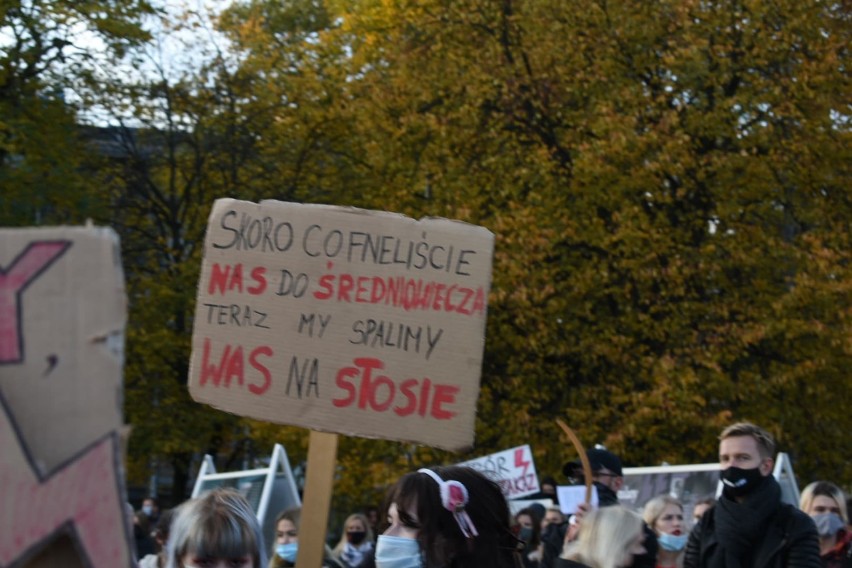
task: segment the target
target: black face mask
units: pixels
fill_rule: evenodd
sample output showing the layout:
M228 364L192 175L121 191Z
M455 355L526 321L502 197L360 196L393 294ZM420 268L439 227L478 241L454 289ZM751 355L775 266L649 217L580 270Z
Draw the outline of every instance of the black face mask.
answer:
M364 531L352 531L346 533L347 539L351 544L357 545L364 541L367 533Z
M762 484L764 477L758 468L744 469L733 466L721 471L720 477L723 484L723 490L726 496L733 498L746 496L751 493Z

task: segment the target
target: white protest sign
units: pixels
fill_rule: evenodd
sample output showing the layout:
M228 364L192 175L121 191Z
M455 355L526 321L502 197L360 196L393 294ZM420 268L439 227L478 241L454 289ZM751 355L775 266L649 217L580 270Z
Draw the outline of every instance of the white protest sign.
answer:
M570 486L557 486L557 496L561 512L567 515L571 515L577 512L581 503L585 503L586 489L586 485L572 485ZM592 485L592 490L589 504L593 510L598 507L599 499L596 485Z
M470 467L485 474L498 483L507 499L519 498L540 492L538 480L531 450L529 445L523 445L458 464L458 465Z
M494 238L487 229L447 219L416 220L397 214L331 206L264 201L260 204L223 198L215 202L209 221L195 315L189 383L192 398L223 410L267 421L344 434L416 442L454 451L472 446L475 411L479 385Z

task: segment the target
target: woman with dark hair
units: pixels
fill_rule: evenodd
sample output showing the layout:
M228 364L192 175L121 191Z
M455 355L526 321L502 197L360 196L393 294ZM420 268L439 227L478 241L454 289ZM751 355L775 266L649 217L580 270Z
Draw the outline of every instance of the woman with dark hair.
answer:
M406 474L389 491L386 510L389 526L378 539L376 551L376 568L519 568L521 564L517 548L521 544L511 531L509 508L501 490L497 484L471 468L455 466L421 470Z
M541 541L541 522L542 518L531 506L518 511L515 515L515 519L518 538L524 543L521 554L524 568L538 568L541 557L540 547Z
M695 501L693 508L692 518L693 520L693 524L698 524L706 511L713 507L715 504L716 500L714 496L708 496Z

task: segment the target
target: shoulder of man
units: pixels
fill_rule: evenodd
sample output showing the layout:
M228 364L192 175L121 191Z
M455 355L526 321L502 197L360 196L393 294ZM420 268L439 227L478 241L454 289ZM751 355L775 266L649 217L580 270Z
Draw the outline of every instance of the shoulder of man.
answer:
M783 503L777 521L784 533L784 539L786 543L786 565L807 568L819 568L823 566L820 556L819 542L816 527L810 516L789 504Z
M779 514L776 521L784 530L785 534L791 536L812 534L817 535L816 527L812 518L808 515L793 505L786 503L782 503L779 510Z
M708 538L712 539L712 535L714 528L714 521L715 507L712 507L705 512L700 520L693 528L690 532L683 560L683 564L684 568L696 568L701 565L701 555L702 543Z
M713 531L715 527L715 521L716 505L706 510L699 521L693 528L691 532L698 535L705 534L709 531Z

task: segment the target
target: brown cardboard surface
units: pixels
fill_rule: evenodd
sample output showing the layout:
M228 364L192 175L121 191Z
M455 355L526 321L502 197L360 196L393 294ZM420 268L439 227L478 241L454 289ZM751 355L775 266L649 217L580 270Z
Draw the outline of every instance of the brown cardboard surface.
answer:
M81 565L131 566L129 534L124 512L124 493L117 432L121 425L121 379L126 302L117 236L109 229L88 228L0 229L0 456L0 504L0 565L58 566L55 561L71 541L85 559ZM79 566L82 559L68 559L62 566Z
M350 435L416 442L457 451L472 445L493 250L493 234L483 228L447 219L416 220L396 214L347 208L265 201L259 204L222 198L215 203L208 225L196 310L189 387L193 399L233 413L273 422Z
M76 454L95 439L121 427L121 381L123 334L126 316L126 302L117 236L108 229L57 228L53 229L0 229L0 266L6 275L0 312L0 387L13 411L16 421L41 472L45 473Z

